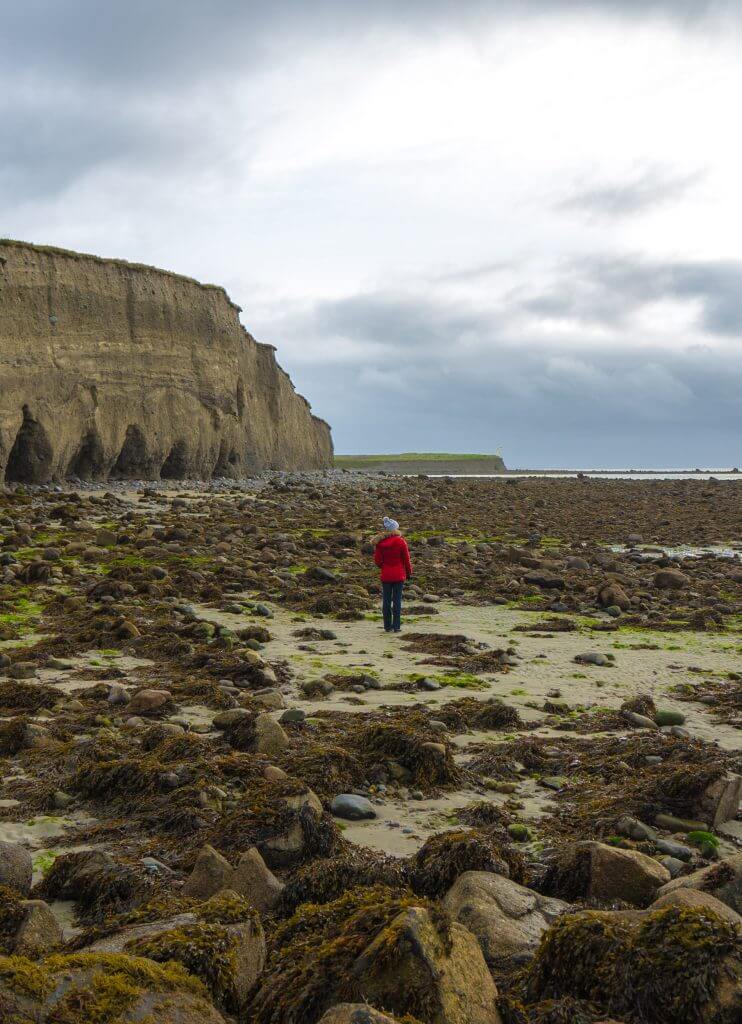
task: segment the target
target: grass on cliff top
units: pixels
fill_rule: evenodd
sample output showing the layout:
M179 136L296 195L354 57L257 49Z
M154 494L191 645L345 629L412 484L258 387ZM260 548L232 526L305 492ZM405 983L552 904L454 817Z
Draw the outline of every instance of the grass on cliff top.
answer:
M350 467L357 464L379 463L397 461L432 461L490 460L501 458L493 454L431 453L422 453L408 452L397 454L347 455L334 455L334 464L338 467Z

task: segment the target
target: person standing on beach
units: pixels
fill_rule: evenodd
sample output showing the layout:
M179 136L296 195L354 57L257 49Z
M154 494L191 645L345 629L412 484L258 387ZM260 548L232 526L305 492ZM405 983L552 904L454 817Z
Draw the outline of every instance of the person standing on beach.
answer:
M384 628L386 632L393 632L397 633L401 631L401 612L402 594L405 581L412 577L412 569L408 546L401 534L398 522L388 517L383 518L383 533L375 539L374 561L379 568L382 584L382 604Z

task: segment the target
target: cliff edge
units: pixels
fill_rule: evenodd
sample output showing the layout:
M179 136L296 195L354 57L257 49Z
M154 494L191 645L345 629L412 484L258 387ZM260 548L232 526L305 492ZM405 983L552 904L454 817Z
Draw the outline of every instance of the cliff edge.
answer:
M332 443L329 425L315 416L276 361L273 347L259 343L240 325L238 308L221 288L155 268L9 240L0 240L0 481L34 483L73 477L85 479L129 479L237 477L265 469L319 469L332 465Z

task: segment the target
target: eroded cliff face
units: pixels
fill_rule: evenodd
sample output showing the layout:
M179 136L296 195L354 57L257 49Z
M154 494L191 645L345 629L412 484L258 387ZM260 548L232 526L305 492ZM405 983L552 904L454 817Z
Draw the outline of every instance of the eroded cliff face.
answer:
M273 347L256 342L242 327L235 307L223 289L153 268L16 242L0 241L0 481L38 483L74 476L89 479L243 476L262 469L322 468L332 463L330 426L315 416L275 360Z

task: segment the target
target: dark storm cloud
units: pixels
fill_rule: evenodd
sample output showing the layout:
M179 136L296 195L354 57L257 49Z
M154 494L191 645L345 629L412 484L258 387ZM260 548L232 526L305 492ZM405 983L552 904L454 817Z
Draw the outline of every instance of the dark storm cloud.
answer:
M623 465L630 450L638 466L741 462L739 393L742 382L742 347L694 345L671 349L653 345L609 349L588 343L579 333L555 347L522 324L522 310L479 308L427 295L381 292L319 304L304 316L274 324L281 337L301 339L306 354L294 354L297 380L332 422L340 451L447 450L470 450L475 437L480 450L494 450L499 444L518 465L564 465L565 451L580 451L583 465ZM623 266L610 280L634 312L651 292L662 292L675 280L675 295L717 295L727 266L666 268L654 288L642 286L646 268ZM316 365L313 345L306 339L322 339L326 356ZM362 343L349 358L342 348L348 337Z
M647 260L600 257L590 261L585 260L571 266L556 286L546 293L530 300L525 305L529 311L541 315L618 328L640 305L667 299L696 300L701 304L700 326L711 334L723 336L742 336L742 261L686 261L675 263L663 263Z
M580 190L558 203L557 208L568 211L574 211L593 216L618 217L636 214L683 197L704 178L702 172L686 175L674 175L655 170L649 170L633 180L602 185Z

